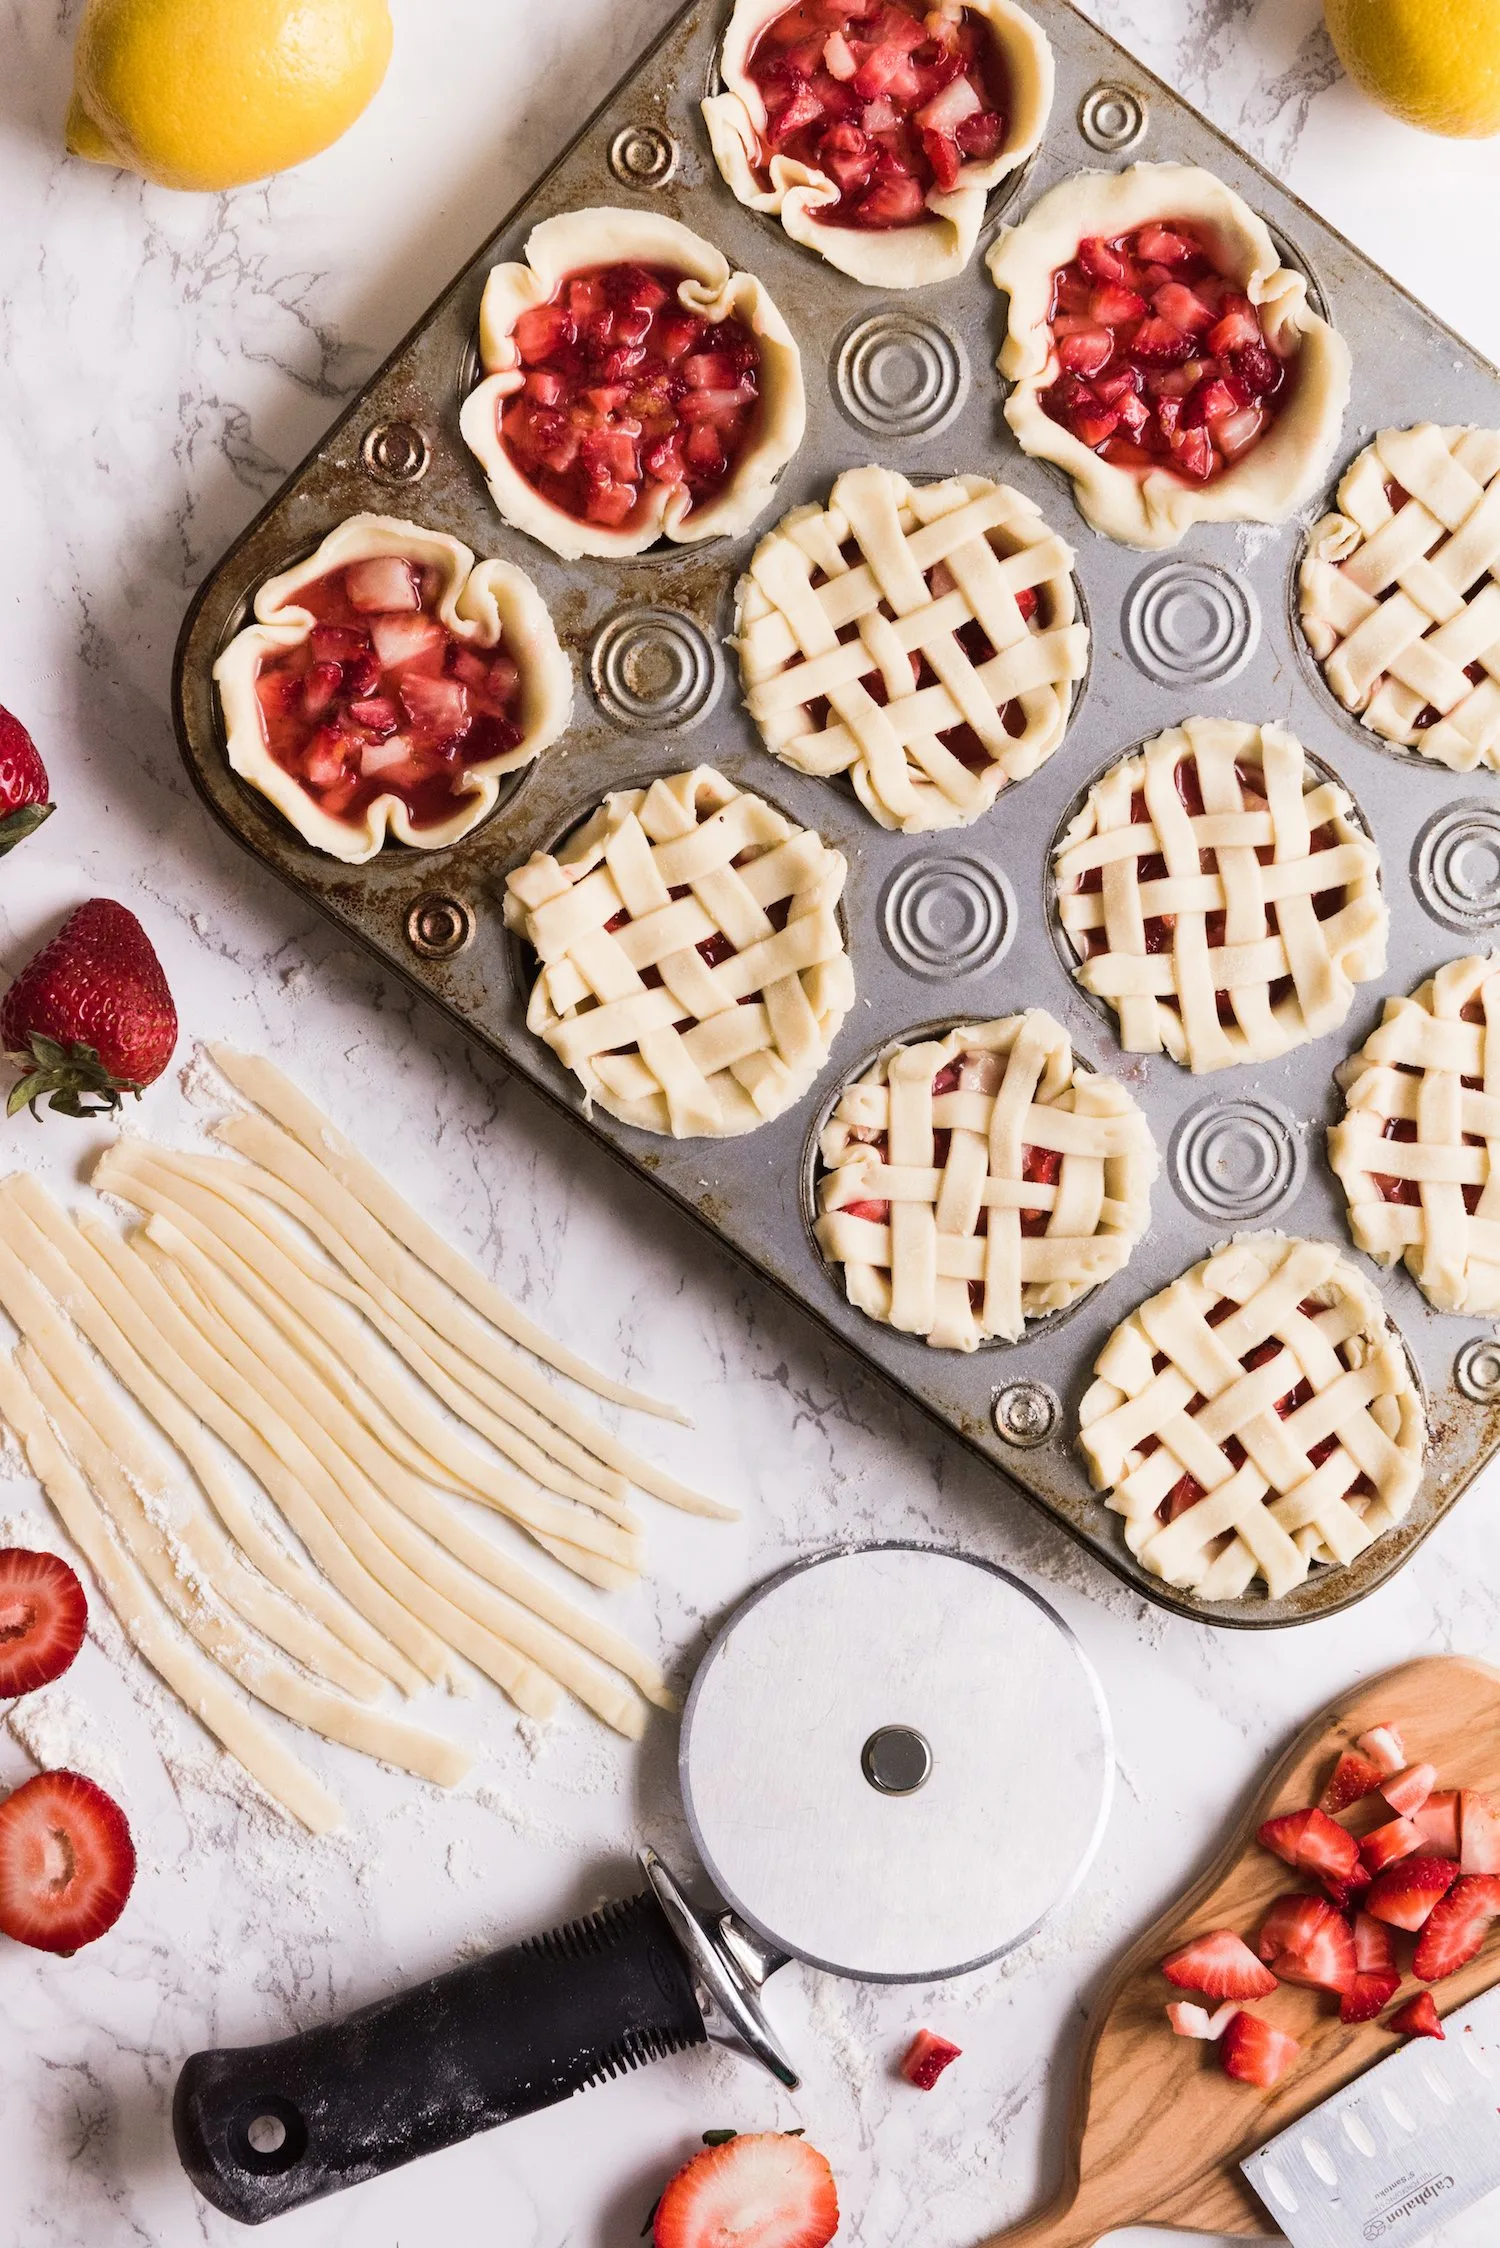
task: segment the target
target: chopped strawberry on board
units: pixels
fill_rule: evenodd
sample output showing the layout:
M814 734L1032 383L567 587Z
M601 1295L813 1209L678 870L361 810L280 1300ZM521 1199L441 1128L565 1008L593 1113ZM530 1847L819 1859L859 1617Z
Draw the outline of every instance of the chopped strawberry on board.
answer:
M1174 2034L1194 2040L1215 2041L1222 2035L1226 2027L1240 2009L1234 2001L1227 2001L1210 2014L1207 2009L1187 2001L1168 2002L1165 2011Z
M1422 1830L1412 1819L1398 1818L1372 1830L1359 1844L1359 1854L1366 1868L1372 1875L1398 1860L1418 1853L1422 1846Z
M49 799L49 781L43 761L27 729L5 708L0 705L0 857L31 834L45 821L54 808Z
M1424 2036L1445 2041L1445 2035L1431 1993L1425 1990L1407 2001L1388 2018L1385 2026L1405 2037Z
M75 1659L84 1638L87 1621L87 1604L83 1588L73 1569L57 1554L14 1547L0 1549L0 1700L29 1693L62 1675Z
M1353 1837L1320 1809L1315 1808L1276 1817L1263 1823L1257 1831L1257 1841L1292 1867L1313 1873L1333 1884L1347 1883L1359 1863L1359 1846Z
M25 965L0 1006L0 1043L26 1070L8 1097L8 1116L29 1105L37 1116L44 1101L56 1112L82 1118L119 1109L124 1092L137 1094L164 1072L178 1038L178 1015L160 962L141 923L127 908L109 899L95 899L75 909L52 940Z
M921 2090L930 2090L947 2067L961 2056L961 2048L924 2027L916 2033L901 2063L900 2074L911 2084Z
M1412 1819L1422 1837L1420 1848L1423 1854L1452 1858L1460 1857L1460 1792L1456 1790L1433 1791ZM1500 1857L1495 1867L1475 1867L1475 1871L1500 1870Z
M1348 2025L1376 2018L1395 1994L1401 1981L1389 1928L1360 1911L1353 1920L1356 1976L1342 1999L1339 2019Z
M779 2132L737 2135L696 2155L670 2180L656 2208L653 2230L654 2248L825 2248L839 2227L836 2183L826 2159L803 2139Z
M1355 1745L1360 1752L1378 1765L1382 1772L1394 1774L1405 1766L1407 1759L1400 1733L1393 1724L1382 1722L1357 1738Z
M1500 1877L1492 1875L1461 1876L1449 1892L1435 1904L1421 1932L1413 1962L1413 1970L1420 1980L1430 1983L1444 1979L1477 1955L1484 1943L1493 1920L1500 1915Z
M1232 2079L1260 2088L1271 2088L1295 2062L1301 2050L1297 2041L1248 2009L1240 2009L1228 2024L1220 2040L1219 2049L1224 2070Z
M1238 2000L1269 1995L1276 1987L1276 1979L1234 1931L1223 1929L1198 1937L1161 1961L1162 1974L1177 1987L1196 1991L1209 1998Z
M1463 1874L1500 1874L1500 1809L1491 1798L1477 1790L1462 1790L1459 1797L1460 1864Z
M1438 1776L1435 1765L1425 1762L1407 1766L1382 1781L1381 1792L1391 1809L1401 1817L1412 1819L1431 1794Z
M1445 1895L1457 1877L1458 1868L1450 1861L1428 1856L1405 1857L1377 1874L1365 1899L1365 1910L1376 1919L1412 1933L1422 1928L1438 1899Z
M1346 1750L1340 1755L1319 1801L1319 1809L1331 1815L1381 1789L1382 1769L1370 1760L1353 1751Z
M1277 1899L1262 1925L1256 1944L1260 1955L1278 1980L1343 1993L1351 1987L1357 1969L1353 1934L1346 1919L1323 1897L1293 1894Z
M125 1815L111 1797L85 1776L65 1770L43 1773L15 1790L0 1806L0 1933L38 1949L68 1956L105 1934L121 1916L135 1877L136 1857Z

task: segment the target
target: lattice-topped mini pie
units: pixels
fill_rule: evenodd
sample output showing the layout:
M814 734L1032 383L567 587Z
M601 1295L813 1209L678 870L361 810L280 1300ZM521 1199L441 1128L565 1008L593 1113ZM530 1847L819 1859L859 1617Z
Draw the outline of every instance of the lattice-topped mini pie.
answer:
M1446 965L1410 997L1389 997L1379 1026L1337 1073L1346 1095L1346 1116L1328 1132L1328 1157L1348 1197L1350 1227L1356 1244L1386 1267L1401 1259L1436 1309L1479 1317L1500 1314L1500 1060L1500 956L1464 958Z
M780 1114L809 1089L855 996L837 911L847 864L819 838L706 766L611 796L555 853L539 853L507 878L504 920L537 954L540 966L528 1008L528 1025L578 1077L588 1097L627 1123L674 1137L739 1135Z
M972 256L990 191L1032 155L1045 128L1053 93L1052 51L1038 25L1010 0L878 0L737 0L719 53L723 89L702 104L716 162L740 202L779 218L788 235L857 280L886 290L915 287L958 275Z
M1136 1309L1106 1343L1080 1408L1080 1443L1093 1482L1124 1521L1128 1547L1154 1574L1207 1600L1236 1599L1259 1576L1276 1599L1304 1581L1312 1564L1346 1565L1407 1514L1421 1479L1426 1420L1405 1352L1369 1283L1328 1243L1267 1234L1230 1242Z
M847 771L861 800L882 826L914 832L968 824L990 808L1002 787L1033 772L1057 748L1067 724L1073 687L1087 667L1088 630L1077 616L1069 548L1049 528L1033 502L1005 486L971 474L917 487L887 468L847 470L832 487L828 505L797 508L762 540L739 587L736 640L748 706L773 754L804 772L825 776Z
M1112 1080L1077 1067L1065 1030L1040 1008L1019 1016L954 1029L939 1041L889 1048L843 1092L822 1133L816 1233L826 1259L842 1266L848 1299L872 1317L943 1348L971 1351L987 1339L1019 1340L1027 1321L1070 1305L1122 1267L1146 1226L1157 1157L1149 1126L1129 1094Z
M1336 697L1378 735L1462 772L1500 759L1500 431L1429 425L1382 432L1353 462L1338 487L1338 508L1313 527L1299 576L1303 632Z
M1312 767L1299 741L1279 728L1197 717L1153 740L1097 780L1055 852L1054 871L1060 925L1078 961L1077 980L1116 1012L1122 1046L1134 1052L1165 1051L1196 1073L1273 1058L1337 1028L1347 1016L1357 984L1383 972L1388 918L1375 843L1357 823L1347 792Z

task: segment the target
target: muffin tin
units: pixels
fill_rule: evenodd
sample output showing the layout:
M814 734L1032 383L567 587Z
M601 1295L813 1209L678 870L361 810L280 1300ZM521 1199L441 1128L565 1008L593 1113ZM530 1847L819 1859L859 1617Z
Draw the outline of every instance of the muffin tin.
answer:
M1295 624L1295 578L1307 526L1327 501L1285 526L1200 526L1171 554L1150 558L1088 532L1059 473L1020 454L1001 416L1003 306L980 261L995 228L1077 169L1172 158L1214 169L1260 213L1353 349L1355 381L1334 477L1378 428L1422 420L1493 425L1500 416L1498 373L1063 0L1028 0L1053 45L1058 81L1051 123L1036 159L997 194L975 261L960 279L884 301L792 244L776 223L741 207L716 173L699 113L727 9L692 0L452 284L213 573L196 598L179 641L174 694L181 751L204 801L239 842L992 1466L1145 1598L1197 1620L1245 1628L1304 1622L1350 1605L1397 1571L1500 1444L1500 1345L1487 1328L1432 1312L1404 1272L1372 1274L1419 1370L1431 1414L1427 1476L1409 1518L1344 1570L1317 1571L1288 1597L1206 1605L1140 1568L1073 1449L1077 1405L1102 1342L1128 1310L1237 1230L1270 1225L1347 1242L1342 1197L1324 1159L1321 1128L1339 1112L1332 1070L1369 1032L1387 992L1408 991L1450 957L1487 948L1500 924L1500 778L1455 774L1383 745L1343 711L1324 685ZM972 469L1030 494L1071 545L1093 652L1062 746L972 828L913 838L881 830L843 782L805 778L769 757L739 703L730 653L734 585L757 539L783 509L824 497L838 471L874 458L916 480ZM606 793L697 762L711 764L825 836L850 862L844 906L859 996L815 1091L788 1114L738 1140L672 1142L581 1111L576 1084L525 1026L526 966L500 920L504 875L579 823ZM477 309L490 265L517 255L536 220L573 207L635 200L680 217L762 278L799 340L808 394L808 433L764 519L745 537L623 562L562 562L498 520L457 426L461 399L475 378ZM1122 1055L1110 1024L1071 980L1048 902L1050 849L1076 799L1118 756L1196 711L1285 724L1342 780L1380 844L1392 922L1388 974L1360 990L1345 1029L1264 1067L1193 1079L1164 1057ZM564 739L514 780L491 819L453 849L419 854L394 845L356 869L315 853L227 768L211 667L265 578L303 557L339 519L362 508L408 516L521 564L541 587L579 676L576 721ZM872 1322L847 1304L810 1234L817 1133L841 1087L890 1039L1017 1011L1042 1005L1067 1025L1082 1061L1129 1084L1151 1120L1162 1156L1150 1230L1121 1274L1017 1343L948 1354Z

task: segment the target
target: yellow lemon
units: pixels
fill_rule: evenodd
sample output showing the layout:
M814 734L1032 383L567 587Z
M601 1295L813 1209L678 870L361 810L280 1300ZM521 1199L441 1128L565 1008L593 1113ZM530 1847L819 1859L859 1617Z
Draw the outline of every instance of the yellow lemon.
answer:
M1484 137L1500 132L1500 0L1325 0L1325 18L1333 43L1351 79L1392 115L1425 131L1455 137Z
M304 161L333 143L363 111L381 84L391 55L393 32L386 0L90 0L78 37L66 139L73 154L140 173L161 186L184 190L219 190L247 183Z

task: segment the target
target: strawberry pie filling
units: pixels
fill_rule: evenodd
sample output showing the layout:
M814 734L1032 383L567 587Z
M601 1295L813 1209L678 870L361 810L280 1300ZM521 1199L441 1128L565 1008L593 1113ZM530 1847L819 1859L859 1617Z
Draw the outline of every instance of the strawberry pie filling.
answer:
M1128 470L1168 469L1191 483L1206 484L1242 458L1261 440L1286 402L1291 387L1288 367L1264 335L1259 313L1235 282L1220 272L1196 230L1180 221L1157 221L1114 239L1086 238L1073 261L1055 273L1050 320L1060 374L1040 396L1045 412L1108 462Z
M1421 1206L1421 1187L1417 1180L1372 1172L1372 1181L1386 1202L1408 1206ZM1416 1120L1392 1117L1385 1121L1383 1137L1401 1143L1413 1143L1419 1138ZM1468 1182L1461 1185L1465 1210L1470 1215L1476 1211L1483 1190L1479 1182ZM1482 1002L1476 998L1466 1003L1461 1011L1461 1019L1481 1025L1486 1020ZM1424 1072L1414 1064L1397 1063L1398 1073L1420 1079ZM1464 1131L1461 1136L1464 1146L1481 1146L1486 1144L1481 1136ZM1465 1076L1460 1079L1464 1089L1483 1091L1482 1079Z
M717 931L697 943L694 949L709 968L716 968L737 954L739 949L723 931ZM763 909L773 929L779 931L784 928L790 915L792 898L786 897L769 903ZM664 980L659 966L649 961L637 969L641 982L648 989L662 989ZM631 924L632 917L628 909L623 908L604 924L605 934L616 934ZM737 855L730 863L740 869L761 854L752 848ZM690 884L669 887L668 898L675 903L691 894ZM761 993L754 992L739 997L737 1005L759 1004ZM684 1014L673 1027L680 1029L690 1027L693 1017ZM609 1051L620 1054L634 1053L639 1049L634 1043Z
M928 192L947 193L957 186L964 163L989 161L1005 146L1010 94L994 30L983 15L947 0L928 9L916 0L799 0L765 26L749 57L746 70L761 94L767 112L759 159L763 176L777 154L824 173L838 187L838 198L815 213L820 224L879 231L909 226L926 217Z
M524 382L500 407L500 437L513 467L548 502L574 519L621 530L638 525L658 490L682 487L692 512L725 488L759 421L762 350L752 330L734 314L715 321L683 305L678 294L686 275L669 269L622 262L575 273L546 302L521 313L512 331Z
M294 600L316 620L305 641L263 659L254 683L269 753L329 816L354 821L380 796L399 796L415 827L434 826L450 818L465 795L466 771L515 749L524 736L519 720L520 672L514 659L501 648L479 649L453 635L437 614L444 574L394 554L350 563L298 591Z

